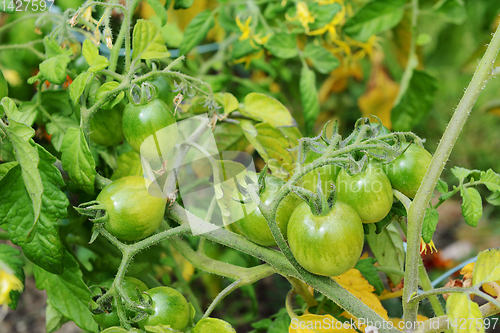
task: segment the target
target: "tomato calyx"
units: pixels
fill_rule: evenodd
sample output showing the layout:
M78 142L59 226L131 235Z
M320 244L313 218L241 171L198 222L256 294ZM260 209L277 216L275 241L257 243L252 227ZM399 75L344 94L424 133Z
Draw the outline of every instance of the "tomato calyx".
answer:
M84 203L80 204L78 207L74 207L76 211L80 214L91 218L88 219L96 224L100 224L105 223L108 219L108 214L105 206L98 201L94 200Z
M146 104L156 97L157 92L155 86L147 82L143 82L140 87L136 84L132 85L129 91L129 101L135 105L142 105Z

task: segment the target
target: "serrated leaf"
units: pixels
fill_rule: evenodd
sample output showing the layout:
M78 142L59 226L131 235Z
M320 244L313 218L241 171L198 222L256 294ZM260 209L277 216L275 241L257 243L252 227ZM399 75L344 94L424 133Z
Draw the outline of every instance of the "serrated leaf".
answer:
M238 101L234 95L230 93L224 92L226 93L218 92L220 93L215 93L214 96L215 101L221 105L224 111L224 114L229 114L234 111L238 109L239 105Z
M139 19L134 27L133 34L133 48L132 59L136 60L143 59L160 59L170 57L170 54L165 45L165 41L155 23L147 20Z
M315 73L306 66L301 68L300 83L300 89L301 101L305 123L306 129L306 133L311 134L313 133L315 123L319 114L319 103L318 92L316 86L316 78Z
M179 52L182 55L186 55L190 51L204 39L211 28L212 29L214 27L215 23L213 16L209 9L201 12L195 17L189 23L184 32L184 36L180 47Z
M52 274L36 266L34 268L34 272L37 288L46 290L49 303L65 317L73 321L82 329L93 332L98 332L98 327L92 317L91 313L88 309L88 305L91 300L91 292L82 279L82 274L78 264L71 254L66 253L64 263L65 268L63 273L59 275Z
M13 120L19 123L21 123L31 127L37 115L37 111L35 103L31 102L24 102L20 104L19 110L14 102L8 97L4 97L1 102L0 107L4 110L9 120Z
M82 129L74 128L69 128L64 137L61 147L62 156L61 158L63 167L68 173L70 177L75 184L90 194L94 193L94 184L96 172L95 169L95 163L87 143Z
M83 42L82 53L87 63L90 67L87 71L92 73L99 71L109 66L109 61L106 57L99 55L99 51L96 45L88 39Z
M79 74L71 84L69 88L69 95L74 104L74 105L78 104L80 96L82 95L84 91L88 81L92 74L91 72L84 72L80 74Z
M286 126L295 126L296 124L288 109L279 101L271 97L261 93L250 93L244 98L243 107L240 111L244 115L256 120L269 123L275 127Z
M340 60L330 52L323 47L309 42L306 46L303 52L305 57L311 61L314 67L317 71L321 73L326 74L332 71L340 65Z
M146 0L156 14L161 20L161 24L162 26L166 24L167 22L168 17L167 8L158 0Z
M63 116L59 114L55 114L51 116L51 122L46 125L47 133L51 135L51 142L54 147L57 151L60 151L64 136L68 129L71 128L79 127L78 122L72 118Z
M366 235L367 241L375 257L381 266L387 266L398 270L403 271L405 258L402 238L397 228L393 224L389 224L380 234L375 234L374 230L374 226L369 225L370 229L370 233ZM396 286L402 280L402 276L388 273L387 275Z
M43 183L43 191L41 211L37 224L35 224L34 213L29 194L23 183L20 166L13 167L0 181L0 188L9 188L9 191L0 191L0 224L5 224L10 238L13 243L22 247L24 255L31 261L47 270L59 275L63 270L64 247L59 239L58 226L58 220L66 218L69 202L66 196L59 188L65 184L59 171L53 164L56 159L38 144L36 148L40 157L40 161L38 165L38 171ZM31 230L32 236L29 242L25 239Z
M291 140L269 123L263 123L253 126L250 121L241 121L240 124L246 137L266 163L269 163L269 167L274 175L280 178L285 179L289 177L293 170L294 162L296 158L296 152L287 150L296 146L297 141Z
M474 267L474 270L472 275L473 279L473 285L478 285L489 282L500 280L500 251L499 247L494 249L490 249L480 252Z
M66 80L66 72L67 66L71 60L70 57L72 51L66 51L65 53L58 55L52 57L42 62L39 67L40 68L40 72L45 79L50 82L58 85L63 84Z
M440 178L436 186L436 190L441 193L444 194L448 192L448 184L442 180Z
M455 167L452 168L451 171L456 178L462 183L464 180L466 178L475 171L464 168L455 166Z
M375 288L375 294L380 295L385 288L383 283L378 274L378 272L374 265L377 261L374 257L368 257L370 258L361 259L357 262L354 268L358 270L368 282L371 285Z
M391 119L394 131L409 131L415 126L420 123L424 116L428 113L434 102L436 90L437 90L437 82L435 78L423 71L415 70L414 71L407 88L397 105L393 109L391 113Z
M133 151L128 152L120 155L117 159L117 167L110 179L113 180L129 176L143 176L143 171L140 156L137 152Z
M437 210L433 208L427 208L423 223L422 232L422 237L425 242L426 243L430 243L437 226L439 219L439 214Z
M266 42L264 46L270 53L279 58L286 59L295 58L298 54L296 37L294 34L284 33L278 33L271 36Z
M107 82L100 86L96 93L96 101L101 99L105 95L119 86L119 82L113 81L109 82ZM116 96L113 100L102 105L102 108L106 109L110 109L117 105L118 103L122 101L125 95L126 94L122 91L117 95Z
M483 209L482 206L482 201L481 197L479 193L476 189L470 187L466 188L462 187L460 192L462 197L462 214L464 217L467 224L473 227L477 226L479 221L482 216Z
M46 333L51 333L56 331L59 330L64 323L68 322L68 319L64 317L61 313L54 308L50 302L47 302L46 313Z
M48 37L50 36L45 36L43 40L45 51L47 58L50 58L64 53L65 52L60 46L55 39Z
M483 333L485 332L482 314L478 304L470 300L468 293L452 293L448 298L446 302L446 311L448 316L448 320L452 328L454 333Z
M500 175L496 173L491 169L489 169L485 172L481 172L481 173L479 181L483 183L491 192L495 192L500 191Z
M25 276L23 268L24 266L24 261L20 258L17 257L21 255L20 251L6 244L0 244L0 266L5 264L11 270L13 275L22 283L20 290L12 290L8 293L11 300L9 307L14 310L17 308L18 298L19 300L20 294L24 291ZM3 270L6 270L4 265Z
M351 17L347 20L344 26L344 32L351 37L360 41L365 42L372 36L395 27L401 20L403 18L404 10L403 6L404 6L407 0L379 0L375 1L371 1L361 8Z

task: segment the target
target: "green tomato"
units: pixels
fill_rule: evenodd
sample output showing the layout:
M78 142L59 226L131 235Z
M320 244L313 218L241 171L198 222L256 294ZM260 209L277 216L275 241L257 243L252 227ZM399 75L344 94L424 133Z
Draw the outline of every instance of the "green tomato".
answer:
M345 202L356 210L363 223L371 223L380 221L388 214L391 209L393 202L393 196L391 183L379 164L373 163L369 163L363 171L351 176L343 169L339 174L336 181L337 195L337 200Z
M251 202L244 204L231 199L230 210L232 216L244 216L234 223L241 233L253 242L263 246L277 246L276 242L266 221L260 210L255 203ZM277 208L276 217L276 221L281 232L286 240L288 222L293 211L301 201L294 193L286 196ZM260 198L265 205L269 205L274 201L276 192L285 182L276 177L271 175L266 175L266 187ZM236 187L232 194L232 198L242 198L242 195Z
M154 313L138 323L139 327L143 330L146 326L169 325L173 329L183 331L189 322L191 317L191 309L188 303L182 294L173 288L167 287L158 287L151 289L147 292L152 300L152 307Z
M410 198L414 198L423 180L432 160L432 155L425 149L415 144L403 143L403 149L409 148L406 151L392 162L384 165L383 168L391 183L393 188L399 191Z
M124 136L122 126L123 111L124 107L122 103L120 103L108 110L104 109L101 109L96 112L92 118L90 124L90 139L97 144L104 146L113 146L118 144L124 140Z
M173 104L174 93L172 93L169 87L169 85L166 79L162 76L158 76L152 80L147 82L151 84L155 87L156 91L155 99L156 98L157 98L161 100L167 104L168 106L172 106Z
M116 326L120 326L120 321L117 312L116 298L115 300L114 296L110 304L104 304L104 313L97 314L93 314L93 319L100 327L105 328ZM148 287L141 281L135 278L131 277L125 277L122 286L125 292L129 298L137 303L141 302L137 294L137 291L142 292L147 291ZM105 281L102 285L107 292L112 285L113 279ZM126 310L126 315L129 319L135 317L136 313L130 310Z
M174 149L177 139L178 134L175 117L167 105L159 99L154 99L144 104L138 105L130 102L125 108L123 116L123 131L126 139L134 150L147 158L154 158L158 156L165 156Z
M8 86L4 76L1 70L0 71L0 102L2 99L3 98L8 96Z
M233 327L228 323L220 319L214 318L204 318L199 321L193 329L191 333L236 333Z
M308 204L304 202L295 209L288 224L288 240L290 248L297 262L305 269L312 273L327 276L338 276L353 268L360 256L363 248L364 234L361 219L353 208L345 203L337 201L330 211L325 216L318 216L313 214Z
M137 328L132 328L129 330L124 329L120 327L111 327L109 328L108 328L103 331L100 332L103 333L141 333L140 330L136 329Z
M338 165L326 165L311 171L303 176L299 181L297 185L315 193L317 189L318 179L318 172L319 172L323 193L327 196L332 190L336 179L338 174L341 169ZM304 162L304 166L312 162L321 156L320 154L312 151L309 151Z
M148 192L147 187L151 186L151 181L145 178L138 176L129 176L114 181L103 189L95 199L105 206L108 215L108 219L104 224L104 228L117 238L124 241L134 241L142 239L149 236L159 227L164 215L166 203L165 199L152 196Z

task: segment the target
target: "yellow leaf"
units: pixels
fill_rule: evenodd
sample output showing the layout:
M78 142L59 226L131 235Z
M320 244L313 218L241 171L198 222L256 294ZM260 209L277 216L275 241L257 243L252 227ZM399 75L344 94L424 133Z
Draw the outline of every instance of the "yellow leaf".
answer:
M330 315L321 315L307 314L296 318L292 318L288 333L329 333L331 332L354 333L357 331L351 327L351 323L347 322L343 323Z
M485 326L483 320L481 311L479 308L478 304L470 300L468 293L454 293L449 296L446 303L446 311L451 325L455 333L485 333Z
M367 281L358 270L354 268L339 276L332 278L338 283L347 290L364 303L371 308L383 318L388 320L387 310L382 306L381 302L373 292L376 289L371 285ZM349 319L356 320L358 319L344 310L343 316ZM366 326L360 320L359 327L363 332Z
M358 105L364 118L372 115L377 116L387 128L392 129L391 116L391 111L399 90L399 85L392 80L381 65L374 64L367 90L358 100Z

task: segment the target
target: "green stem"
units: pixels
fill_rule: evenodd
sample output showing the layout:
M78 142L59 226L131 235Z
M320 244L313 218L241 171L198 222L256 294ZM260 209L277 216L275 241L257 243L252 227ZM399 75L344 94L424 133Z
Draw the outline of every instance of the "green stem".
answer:
M451 119L446 129L434 155L431 164L411 206L408 213L408 237L405 279L405 285L403 299L404 319L415 323L418 309L418 303L408 303L412 295L416 292L418 287L417 283L418 269L420 250L419 251L421 233L423 221L427 207L437 183L460 133L480 93L490 78L490 74L495 60L500 49L500 27L499 25L471 81Z
M428 298L431 296L441 295L447 293L460 293L473 294L478 296L488 301L497 307L500 307L500 302L496 299L485 293L479 290L479 288L473 287L468 288L456 287L444 287L442 288L438 288L431 290L425 292L419 295L412 297L408 303L417 303L424 299Z
M433 289L432 285L426 270L423 264L419 265L419 283L422 288L425 292L427 292ZM445 315L444 309L443 308L437 296L435 295L430 295L429 298L430 303L436 315L439 316Z
M400 270L394 268L382 266L375 266L376 270L382 272L390 274L396 274L394 275L404 276L404 272Z
M46 57L45 54L44 54L39 51L35 49L33 45L40 44L44 42L41 40L36 40L23 44L12 44L0 45L0 51L3 51L13 49L26 49L30 51L36 55L39 58L43 60L47 58Z

